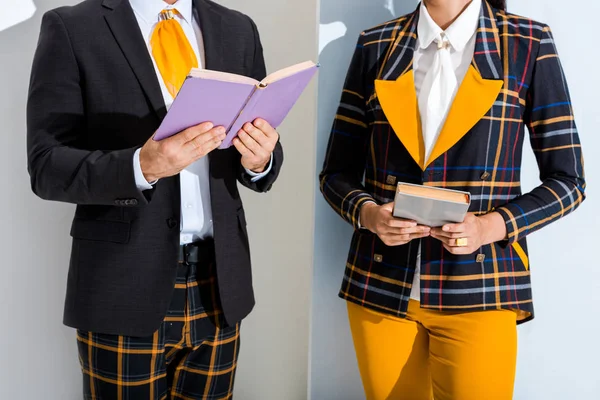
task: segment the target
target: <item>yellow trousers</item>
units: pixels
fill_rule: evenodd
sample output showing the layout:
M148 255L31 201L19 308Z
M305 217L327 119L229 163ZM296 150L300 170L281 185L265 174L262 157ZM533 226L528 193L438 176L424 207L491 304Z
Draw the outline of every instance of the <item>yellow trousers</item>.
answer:
M365 393L368 400L512 400L516 365L517 341L516 313L506 310L474 312L443 312L421 309L418 301L410 300L407 319L391 317L348 302L349 319Z

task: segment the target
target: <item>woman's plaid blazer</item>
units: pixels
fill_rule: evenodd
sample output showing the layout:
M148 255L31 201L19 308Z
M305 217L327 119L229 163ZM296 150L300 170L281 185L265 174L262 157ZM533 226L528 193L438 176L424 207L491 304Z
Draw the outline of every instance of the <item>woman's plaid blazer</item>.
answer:
M360 36L348 73L330 138L320 182L323 195L334 210L355 227L340 295L344 299L387 314L402 317L406 315L419 244L416 240L404 246L388 247L375 235L358 227L361 206L370 201L382 204L393 201L397 182L405 182L469 191L472 196L470 211L480 214L498 211L505 220L509 240L483 247L471 255L454 255L446 251L440 242L432 238L422 239L421 308L453 311L503 309L516 310L519 323L533 318L532 293L526 239L528 235L575 210L586 197L582 153L566 82L550 29L546 25L493 8L483 1L472 64L459 88L439 138L429 159L425 159L412 67L413 55L417 40L418 11L365 31ZM523 142L527 136L530 141L540 169L541 185L525 195L521 190L520 179Z

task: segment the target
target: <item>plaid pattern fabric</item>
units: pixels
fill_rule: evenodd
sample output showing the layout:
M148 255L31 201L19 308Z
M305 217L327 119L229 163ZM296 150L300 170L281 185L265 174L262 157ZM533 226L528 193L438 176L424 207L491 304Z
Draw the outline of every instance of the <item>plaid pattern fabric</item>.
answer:
M179 265L172 302L165 318L159 329L150 337L127 337L78 331L77 336L80 361L83 373L84 400L190 400L194 399L217 400L231 400L239 348L239 324L230 328L225 325L219 303L213 261L208 265Z
M362 32L350 66L329 142L320 182L324 197L336 212L355 227L340 296L346 300L392 315L405 318L413 279L418 246L416 241L403 246L387 247L373 234L359 229L358 221L362 205L369 201L381 204L393 201L397 182L401 181L468 191L472 194L471 212L482 214L497 210L506 221L509 240L483 247L474 254L465 256L453 255L446 251L440 242L432 238L422 239L421 307L440 310L483 310L503 308L517 310L519 323L534 318L526 236L573 211L584 199L585 184L582 153L566 83L550 29L546 25L493 8L483 1L472 64L474 78L468 83L476 90L462 94L460 88L447 120L452 117L463 130L452 145L427 163L421 164L407 145L412 126L418 126L418 112L413 109L395 124L386 115L403 112L404 104L416 103L416 99L406 99L402 91L386 111L376 88L377 84L400 84L403 77L412 75L412 59L417 40L418 11ZM522 195L520 184L522 148L526 136L525 127L539 166L542 184L530 192ZM481 108L487 88L496 83L497 88L484 112L468 125L470 108Z

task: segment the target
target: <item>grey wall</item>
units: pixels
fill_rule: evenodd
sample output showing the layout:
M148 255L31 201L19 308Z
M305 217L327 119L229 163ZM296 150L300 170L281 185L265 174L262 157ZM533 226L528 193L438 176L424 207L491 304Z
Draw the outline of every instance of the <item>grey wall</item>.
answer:
M3 89L0 93L0 126L3 142L0 148L0 180L3 184L0 199L0 246L3 274L0 284L1 319L0 342L4 345L0 357L0 399L21 400L43 399L54 400L80 399L81 380L73 331L62 326L62 310L70 244L69 229L73 207L41 201L30 193L25 154L25 106L29 73L43 12L59 6L77 3L73 0L35 0L38 10L32 19L0 32L0 73ZM258 303L254 313L243 324L240 362L236 388L236 400L291 400L307 398L308 335L312 248L315 159L314 155L316 114L315 104L316 82L307 91L280 130L286 154L286 162L279 182L269 195L258 195L244 191L254 265L254 279ZM274 70L317 57L317 0L289 1L246 1L222 0L222 4L245 11L255 19L262 35L268 69ZM0 0L1 12L20 3Z
M0 338L3 350L0 354L0 398L13 400L50 399L77 399L80 392L80 379L74 333L61 325L69 250L69 230L73 207L41 201L31 194L26 166L25 139L25 106L30 67L37 40L42 11L76 1L52 0L35 0L38 10L33 18L0 32L0 73L2 84L0 95L0 135L2 142L0 149L0 181L2 185L0 200L0 239L2 278L0 282L1 325ZM4 13L10 5L2 4ZM10 7L18 7L18 3L12 3Z
M509 1L510 10L549 23L553 29L569 82L584 148L589 185L588 200L577 213L532 236L530 242L536 320L519 328L519 358L515 400L598 399L600 395L597 361L600 357L600 346L597 342L600 332L600 323L596 309L600 299L600 272L596 249L600 235L597 230L599 202L596 177L600 170L600 160L591 154L600 144L596 131L600 123L596 99L600 84L597 68L600 58L592 52L587 38L592 37L600 7L598 2L587 0L568 6L561 0L531 0L527 1ZM345 303L336 297L341 283L352 228L340 219L317 193L316 199L315 258L312 301L311 392L313 400L357 400L364 399L348 325ZM341 0L320 0L320 60L323 65L319 76L318 109L317 164L320 169L347 67L359 33L363 30L392 18L391 8L396 16L412 11L417 4L417 0L345 0L343 8ZM537 167L532 152L528 147L523 167L523 183L526 190L539 184Z
M307 384L309 325L309 310L312 274L312 248L314 200L316 104L316 79L280 129L286 159L280 179L268 196L243 192L248 221L254 268L254 280L257 298L257 308L243 324L239 372L236 384L236 400L303 400L307 398ZM219 0L221 4L243 11L256 21L262 39L268 71L272 72L296 63L317 58L317 0Z

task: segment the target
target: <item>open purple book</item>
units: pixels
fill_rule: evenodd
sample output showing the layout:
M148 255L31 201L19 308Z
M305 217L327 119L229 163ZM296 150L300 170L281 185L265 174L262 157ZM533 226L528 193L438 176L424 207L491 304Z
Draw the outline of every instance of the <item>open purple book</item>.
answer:
M224 126L227 130L227 135L220 147L222 149L229 148L243 125L260 117L276 128L281 124L317 71L318 65L309 61L273 73L260 82L240 75L201 69L193 69L184 83L162 123L154 136L154 140L162 140L190 127L205 122L211 122L216 126Z

